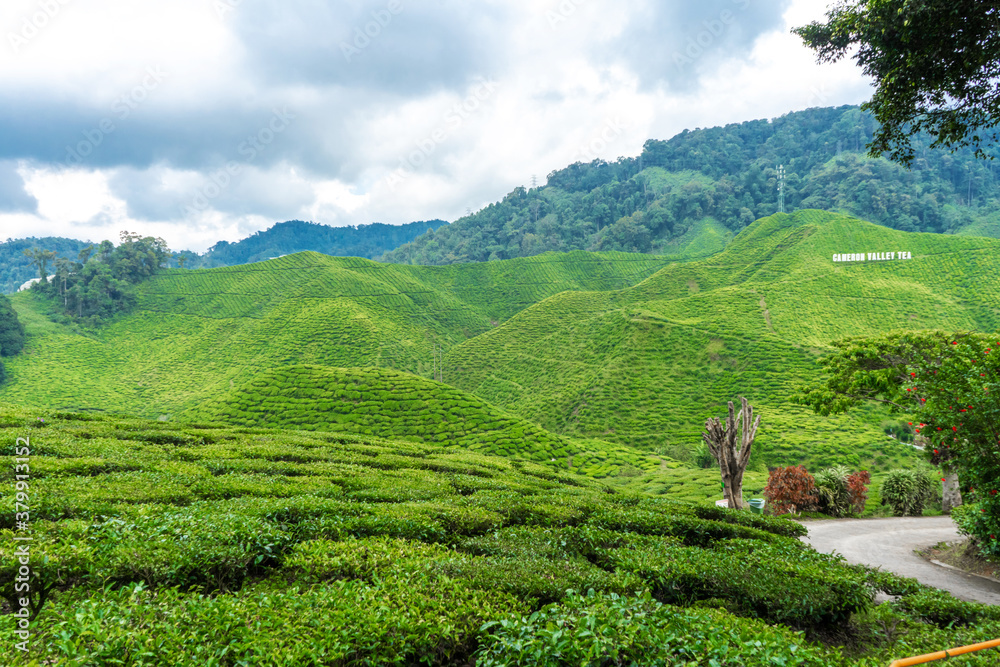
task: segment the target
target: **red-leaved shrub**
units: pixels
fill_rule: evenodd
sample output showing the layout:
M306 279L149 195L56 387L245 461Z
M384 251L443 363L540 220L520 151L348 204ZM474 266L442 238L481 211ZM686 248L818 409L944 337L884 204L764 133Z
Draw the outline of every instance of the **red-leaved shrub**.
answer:
M777 468L771 470L766 488L763 493L774 513L778 515L793 512L811 511L815 509L817 500L815 481L812 475L808 473L804 466Z
M851 506L854 513L859 514L863 513L868 496L868 485L871 481L871 477L869 471L862 471L851 474L847 479L848 488Z

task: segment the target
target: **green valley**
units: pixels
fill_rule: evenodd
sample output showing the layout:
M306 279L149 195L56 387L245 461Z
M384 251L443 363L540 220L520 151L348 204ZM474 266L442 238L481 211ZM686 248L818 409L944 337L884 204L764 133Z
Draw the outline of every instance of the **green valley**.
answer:
M398 265L304 253L250 265L207 270L169 270L140 285L135 310L97 329L79 329L69 320L52 321L38 295L23 292L12 299L30 335L23 353L7 362L9 378L0 393L5 400L54 409L93 410L177 420L220 418L240 424L278 425L460 444L491 452L517 454L602 477L629 469L636 473L693 461L700 450L700 426L741 393L765 416L755 466L805 463L812 468L839 464L883 470L918 456L912 447L891 437L900 430L896 419L879 410L822 418L790 401L800 383L819 370L816 360L836 339L900 329L996 329L999 318L995 240L975 237L907 233L822 211L801 211L763 218L739 234L722 251L703 259L619 253L550 253L523 259L431 267ZM913 260L833 263L837 252L913 252ZM517 431L537 439L519 448L481 424L512 423ZM426 402L399 416L395 387Z

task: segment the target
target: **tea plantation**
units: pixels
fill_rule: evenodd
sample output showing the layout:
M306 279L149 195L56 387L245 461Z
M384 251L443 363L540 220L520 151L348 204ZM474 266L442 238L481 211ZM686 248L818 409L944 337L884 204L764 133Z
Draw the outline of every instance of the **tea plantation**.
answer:
M836 556L818 554L795 539L805 530L794 522L615 491L594 480L537 464L428 444L323 432L171 423L0 406L0 443L4 457L28 458L27 487L19 501L30 506L30 517L15 525L13 510L0 513L0 586L4 595L0 628L0 663L7 665L161 665L170 667L260 665L690 665L726 667L884 665L892 659L1000 635L1000 612L994 607L962 602L908 580L844 563ZM11 620L23 536L30 536L31 595L37 608L25 654ZM15 504L14 468L0 470L0 493L6 509ZM955 665L995 665L995 653L950 660ZM872 599L877 591L899 595L896 601L875 606ZM28 439L31 453L17 453L16 438Z
M208 270L168 270L143 285L134 312L95 331L77 331L69 324L53 323L37 296L27 292L15 295L14 304L31 337L27 350L8 365L9 379L0 389L3 400L68 409L97 409L153 417L176 412L250 381L262 371L282 365L313 364L336 367L386 367L432 378L442 350L492 328L527 306L564 290L609 290L635 284L671 262L669 258L618 253L551 253L527 259L440 267L388 265L355 258L338 258L307 252L259 263Z
M163 419L222 418L237 424L290 425L435 442L450 441L479 450L558 460L566 468L598 477L693 460L701 446L699 434L706 417L722 414L726 401L745 394L764 417L754 465L804 464L815 469L837 464L879 470L909 465L918 453L890 436L900 423L881 409L823 418L790 401L801 383L820 371L816 361L835 339L899 329L932 328L994 330L1000 322L1000 240L901 232L837 214L806 210L760 219L735 237L721 253L699 259L617 253L550 253L523 259L442 266L391 265L306 252L255 264L207 270L169 270L142 284L136 310L92 331L51 315L37 295L22 292L12 300L29 334L24 352L9 361L0 400L61 410L96 411ZM332 376L288 393L282 384L288 373L302 378L302 368L388 369L438 381L420 385L421 401L452 417L442 423L416 404L404 419L391 416L396 404L377 373L363 407L348 418L344 409L354 406ZM484 413L521 418L535 440L512 448ZM909 261L832 262L837 252L912 252ZM292 406L333 397L333 410Z
M565 292L524 310L499 327L451 348L444 361L449 382L560 434L599 438L672 454L697 441L706 418L723 414L726 401L745 394L764 417L758 439L762 458L771 465L804 463L811 468L838 464L879 469L905 464L914 451L886 435L894 420L878 410L845 418L821 418L789 401L801 383L820 371L815 361L837 339L903 329L996 330L1000 322L1000 240L898 232L844 216L816 211L800 211L761 219L739 234L725 251L707 259L670 265L634 287L616 291ZM911 251L913 260L832 262L835 253Z
M639 471L679 467L679 463L663 457L644 455L631 448L599 441L582 441L555 435L521 418L504 413L475 396L434 381L387 369L337 369L315 366L290 366L263 372L256 379L182 415L187 420L350 433L430 443L453 448L550 463L558 461L558 467L599 478L617 472L626 465Z

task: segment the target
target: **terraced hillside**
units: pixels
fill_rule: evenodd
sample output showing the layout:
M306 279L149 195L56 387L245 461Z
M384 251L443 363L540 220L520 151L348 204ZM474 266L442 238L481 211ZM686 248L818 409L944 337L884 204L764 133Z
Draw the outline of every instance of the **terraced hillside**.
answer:
M759 441L769 462L804 461L812 465L846 464L882 467L912 455L912 449L889 438L879 427L888 418L876 411L862 418L819 418L788 402L799 383L818 371L815 360L836 339L900 329L929 328L995 330L1000 323L1000 242L991 239L903 233L835 214L813 210L761 219L737 237L724 252L705 260L669 266L636 286L616 292L579 292L558 294L516 315L501 326L449 350L445 365L450 382L559 433L606 439L666 452L680 443L696 443L705 418L724 412L724 402L744 393L761 412L764 422ZM833 263L834 253L912 252L912 260Z
M816 360L834 339L904 328L995 329L1000 321L998 241L984 238L905 233L822 211L803 211L758 220L714 257L684 262L649 255L552 253L526 259L433 267L391 265L305 253L247 266L195 271L170 271L144 285L137 311L93 333L51 322L34 296L22 293L13 301L30 335L24 352L8 364L10 379L0 391L0 399L51 409L93 409L175 419L211 401L216 414L259 423L281 423L252 406L269 374L286 367L388 368L439 380L425 387L436 395L448 384L467 393L454 401L469 404L469 395L558 435L583 442L578 451L596 456L572 461L572 467L608 474L607 461L629 458L610 452L608 441L633 452L632 473L647 471L650 455L686 460L698 447L705 417L722 414L726 401L744 393L764 416L756 466L803 463L813 467L835 464L886 470L918 454L886 434L897 422L881 411L822 419L789 402L799 383L818 370ZM381 424L364 412L352 417L356 431L437 439L433 425L417 423L397 432L387 398L376 411ZM834 262L835 252L913 252L911 261ZM300 427L344 424L343 415L336 410L286 422ZM568 464L568 446L553 446L549 457ZM267 400L300 401L301 396L279 392ZM451 394L442 394L441 410L451 413ZM374 396L383 391L376 376L368 376ZM474 422L482 406L462 418Z
M196 426L68 413L38 418L38 412L0 404L0 453L26 460L18 501L30 506L30 518L0 514L0 664L189 667L209 665L544 665L608 663L758 667L876 667L903 656L982 641L1000 634L1000 613L986 605L964 602L897 576L847 564L838 556L817 553L797 540L804 526L785 519L618 493L601 483L534 464L436 446L326 433L293 433L270 429ZM13 586L26 557L30 564L31 603L25 608ZM15 469L0 469L0 499L12 507ZM33 612L23 653L12 612ZM977 667L995 664L995 654L984 652L958 662ZM873 606L876 591L901 596L889 604ZM828 640L839 635L853 638L847 650Z
M598 478L617 472L624 466L647 471L680 466L677 462L655 456L644 456L634 450L600 441L583 441L554 435L525 420L502 412L481 399L444 384L389 369L339 369L315 366L289 366L266 371L250 382L183 414L185 419L253 426L266 426L357 434L436 444L445 447L550 463L558 461L558 467Z
M308 252L250 265L195 271L170 270L143 285L135 312L95 332L78 332L50 321L36 297L26 292L16 296L14 303L31 336L28 347L8 368L10 378L0 391L4 399L42 407L111 410L151 417L178 412L248 382L267 369L294 364L312 364L335 367L386 367L430 377L434 374L436 352L490 329L525 307L564 290L615 290L638 282L669 263L669 258L617 253L551 253L528 259L444 267L387 265L356 258L336 258Z

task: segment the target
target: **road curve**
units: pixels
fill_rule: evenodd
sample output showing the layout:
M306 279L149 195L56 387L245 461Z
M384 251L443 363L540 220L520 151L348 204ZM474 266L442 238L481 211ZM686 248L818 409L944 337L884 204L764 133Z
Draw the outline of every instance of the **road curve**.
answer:
M807 521L803 522L810 532L802 539L819 551L829 553L838 552L850 563L878 566L885 570L916 579L922 583L948 591L960 599L1000 605L1000 584L981 578L935 565L915 554L914 550L932 546L944 541L962 540L949 516L934 517L917 517Z

